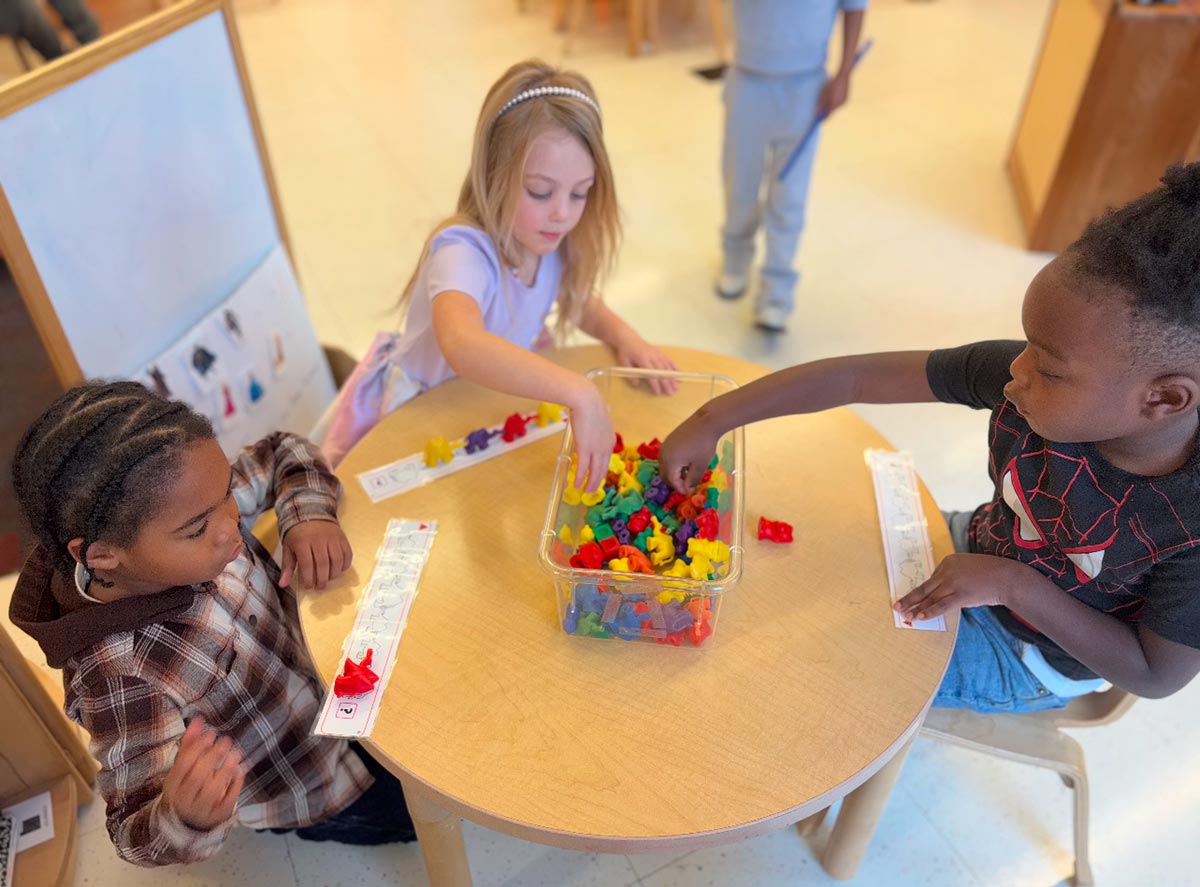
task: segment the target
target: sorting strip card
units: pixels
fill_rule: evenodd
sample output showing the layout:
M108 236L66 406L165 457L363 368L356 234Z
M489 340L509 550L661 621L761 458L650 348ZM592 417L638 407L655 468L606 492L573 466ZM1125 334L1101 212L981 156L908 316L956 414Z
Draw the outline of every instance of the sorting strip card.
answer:
M338 737L367 737L372 729L394 664L399 642L418 588L419 579L437 532L437 521L425 521L392 519L389 523L369 582L363 592L355 622L343 648L343 657L359 662L372 650L372 667L381 677L371 690L360 695L337 697L331 685L314 729L316 734Z
M563 431L568 425L564 419L539 427L535 425L529 428L523 436L508 443L499 438L504 425L497 425L486 430L494 438L486 448L468 454L461 448L455 449L453 458L448 462L429 467L425 464L423 453L418 453L374 469L360 473L357 477L374 504L502 454L513 449Z
M872 449L867 449L864 455L872 472L888 574L892 604L930 577L934 566L927 522L923 512L915 471L909 454ZM944 617L907 623L893 607L891 611L896 628L947 631Z

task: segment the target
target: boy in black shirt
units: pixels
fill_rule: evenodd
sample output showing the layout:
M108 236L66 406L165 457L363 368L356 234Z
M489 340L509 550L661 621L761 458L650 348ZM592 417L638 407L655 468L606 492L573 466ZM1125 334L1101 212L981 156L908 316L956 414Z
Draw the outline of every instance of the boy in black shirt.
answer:
M1178 691L1200 671L1200 403L1200 163L1170 168L1159 189L1093 222L1077 241L1033 278L1021 316L1028 342L986 342L951 350L863 355L818 361L777 372L706 404L671 434L659 450L664 475L679 491L689 488L727 429L775 416L815 411L852 403L950 402L991 409L989 471L996 493L966 521L950 520L966 530L960 551L941 562L929 580L896 603L906 618L925 619L962 608L956 651L934 704L986 711L1023 711L1059 707L1105 680L1140 696L1161 697Z

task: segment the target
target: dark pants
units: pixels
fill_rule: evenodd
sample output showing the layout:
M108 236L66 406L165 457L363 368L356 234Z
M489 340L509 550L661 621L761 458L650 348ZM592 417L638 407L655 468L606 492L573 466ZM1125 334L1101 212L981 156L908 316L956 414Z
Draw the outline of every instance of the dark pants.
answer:
M25 41L48 61L63 55L64 50L56 30L35 0L0 0L0 34L5 34ZM50 0L50 4L80 44L95 40L100 34L99 24L83 0Z
M376 781L356 802L335 816L314 825L293 829L271 829L274 833L293 832L302 839L313 841L332 841L344 844L363 846L416 841L415 830L408 811L400 781L354 742L350 744Z

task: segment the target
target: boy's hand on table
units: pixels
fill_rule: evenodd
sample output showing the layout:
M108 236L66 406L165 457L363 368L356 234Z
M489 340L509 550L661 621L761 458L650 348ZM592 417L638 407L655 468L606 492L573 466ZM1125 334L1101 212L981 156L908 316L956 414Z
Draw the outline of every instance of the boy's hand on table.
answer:
M326 520L311 520L294 525L284 536L280 583L280 587L287 587L296 573L302 586L322 590L350 567L353 555L349 541L337 522Z
M233 815L245 778L242 756L228 736L218 736L215 730L207 728L202 718L196 717L189 723L181 741L175 761L167 775L162 792L162 803L174 812L185 825L200 831L208 831L226 821Z
M674 490L686 494L696 487L715 453L719 435L711 430L699 411L686 420L667 436L659 448L660 474Z
M606 478L615 439L615 435L607 405L599 391L591 382L584 380L579 395L570 406L569 418L577 457L575 486L588 492L594 492L602 486Z
M677 365L660 350L632 332L616 349L619 364L626 367L661 370L677 370ZM647 380L650 388L655 394L662 395L674 394L678 388L678 380L652 378Z
M981 554L958 554L948 555L937 567L929 579L897 601L894 607L907 621L918 621L932 619L961 608L994 605L1010 606L1013 594L1021 587L1036 579L1047 580L1033 568L1013 559Z

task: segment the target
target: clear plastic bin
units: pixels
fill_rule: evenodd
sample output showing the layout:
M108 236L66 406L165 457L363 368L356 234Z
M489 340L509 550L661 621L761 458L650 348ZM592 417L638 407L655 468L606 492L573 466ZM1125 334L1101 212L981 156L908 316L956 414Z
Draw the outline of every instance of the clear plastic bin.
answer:
M688 578L604 569L583 569L570 563L587 518L588 506L564 503L573 446L571 430L564 435L540 543L539 563L553 578L560 625L572 635L688 647L704 647L716 632L723 595L739 582L743 561L744 433L739 427L719 440L716 453L730 493L716 509L720 517L717 539L729 546L728 561L710 578ZM610 367L591 370L586 375L598 388L608 404L614 428L628 447L664 437L705 402L737 387L735 381L720 375ZM679 390L673 395L653 395L646 382L655 377L677 380Z

